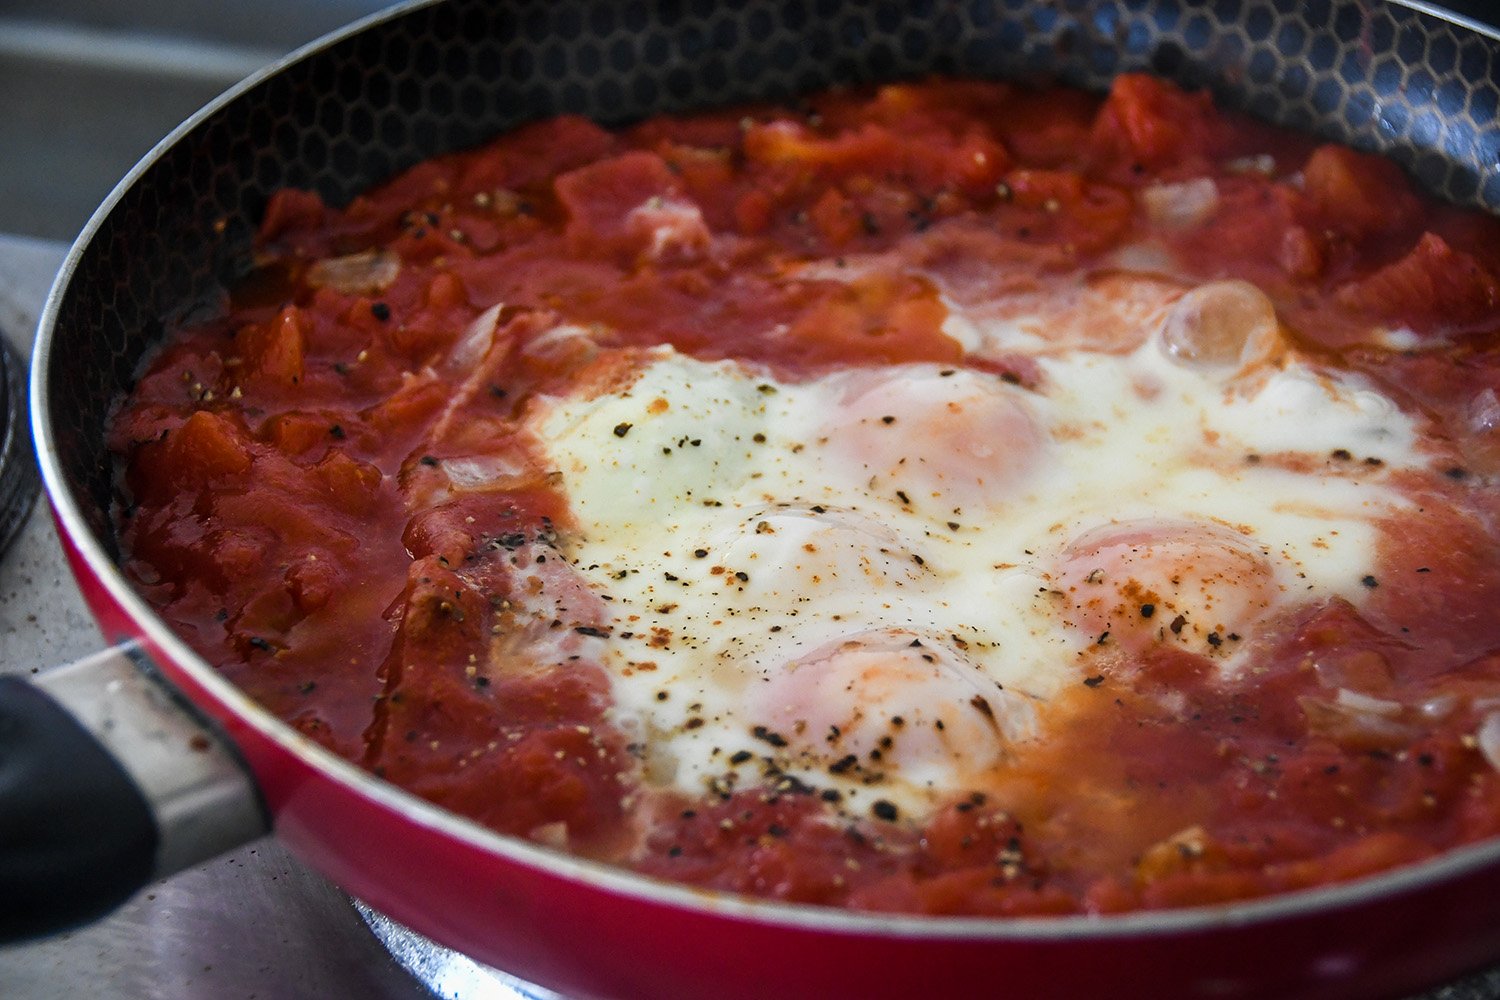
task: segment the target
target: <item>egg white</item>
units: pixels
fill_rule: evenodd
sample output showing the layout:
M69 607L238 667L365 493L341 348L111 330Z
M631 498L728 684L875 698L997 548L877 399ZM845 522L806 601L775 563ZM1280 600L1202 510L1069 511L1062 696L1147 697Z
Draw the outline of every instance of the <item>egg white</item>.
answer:
M1404 504L1390 473L1425 463L1411 418L1361 380L1289 355L1249 373L1197 368L1174 360L1155 334L1130 351L1055 350L1037 358L1044 378L1031 390L979 370L918 364L838 373L793 383L736 361L703 362L660 347L626 382L538 401L529 423L565 489L579 529L565 540L566 554L615 614L605 661L613 676L616 721L644 746L649 780L694 795L750 785L767 769L825 791L856 813L880 798L915 816L978 782L1019 741L1045 738L1046 704L1080 679L1097 636L1076 621L1063 583L1070 542L1111 524L1206 525L1241 536L1267 569L1276 602L1340 596L1358 603L1373 567L1379 520ZM944 456L984 456L1006 447L1015 450L978 489L955 478ZM964 340L974 347L998 336L1014 349L1016 321L996 331L965 319ZM906 697L868 664L910 674L922 697ZM1222 669L1237 669L1233 649L1218 652ZM946 719L931 700L953 702ZM888 728L883 745L870 719ZM835 766L853 753L859 767Z

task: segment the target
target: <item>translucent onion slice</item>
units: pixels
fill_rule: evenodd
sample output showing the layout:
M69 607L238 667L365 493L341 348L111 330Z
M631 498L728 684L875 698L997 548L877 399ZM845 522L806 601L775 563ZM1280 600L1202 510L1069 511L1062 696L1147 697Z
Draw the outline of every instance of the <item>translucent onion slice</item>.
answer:
M1500 712L1493 712L1485 717L1476 734L1478 748L1493 768L1500 771Z
M1180 182L1149 185L1142 191L1140 197L1150 220L1156 224L1175 229L1193 228L1208 220L1217 210L1219 203L1218 189L1214 180L1206 177Z
M316 287L326 287L349 295L369 295L381 292L394 282L400 271L400 259L396 254L382 250L368 250L356 254L320 260L313 264L307 274L307 282Z

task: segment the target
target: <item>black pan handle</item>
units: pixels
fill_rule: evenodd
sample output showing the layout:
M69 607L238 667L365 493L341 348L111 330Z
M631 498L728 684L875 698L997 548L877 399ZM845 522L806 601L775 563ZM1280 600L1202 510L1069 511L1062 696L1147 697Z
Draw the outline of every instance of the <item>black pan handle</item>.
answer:
M14 677L0 678L0 944L46 935L101 917L151 882L262 835L269 829L268 815L252 778L231 745L160 679L147 658L134 646L122 646L37 676L34 683Z

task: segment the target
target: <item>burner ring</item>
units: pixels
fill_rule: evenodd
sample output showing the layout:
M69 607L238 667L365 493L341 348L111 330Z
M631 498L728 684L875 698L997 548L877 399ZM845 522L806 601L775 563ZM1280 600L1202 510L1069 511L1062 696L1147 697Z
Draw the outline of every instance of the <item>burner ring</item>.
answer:
M28 517L40 485L26 417L25 366L5 337L0 335L0 555L4 552Z
M376 938L402 968L421 984L437 1000L565 1000L560 995L475 961L457 952L442 946L394 921L358 900L350 900L354 907Z

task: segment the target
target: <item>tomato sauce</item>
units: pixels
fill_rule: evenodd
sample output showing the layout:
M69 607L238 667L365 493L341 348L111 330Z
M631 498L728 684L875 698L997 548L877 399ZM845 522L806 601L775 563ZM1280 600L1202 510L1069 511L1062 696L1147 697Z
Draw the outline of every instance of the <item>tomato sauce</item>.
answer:
M1362 876L1500 833L1500 763L1475 738L1500 705L1500 512L1491 485L1500 468L1500 222L1421 198L1392 163L1217 111L1209 99L1144 76L1123 76L1107 96L950 80L821 93L799 103L652 119L613 133L576 117L533 123L482 148L429 161L336 209L299 190L277 194L260 225L256 266L215 318L179 331L153 357L112 425L111 446L125 467L119 515L127 572L170 625L224 674L301 732L418 795L497 829L678 881L768 897L870 910L1003 915L1114 912L1241 899ZM567 577L557 548L572 526L567 502L521 427L527 402L586 368L600 381L638 350L665 343L701 359L743 358L795 381L847 365L970 364L1029 386L1038 376L1027 358L971 361L943 329L944 297L1006 302L1044 296L1148 239L1191 279L1244 278L1266 292L1301 349L1368 376L1421 421L1450 462L1446 475L1405 484L1422 513L1387 524L1368 602L1321 601L1282 618L1246 675L1227 681L1207 658L1171 648L1148 650L1050 705L1048 739L1017 751L987 791L960 795L927 818L830 823L825 801L792 776L697 801L651 787L639 745L610 721L610 677L583 642L607 635L608 607ZM1149 211L1147 188L1209 179L1217 198L1187 223ZM807 269L879 255L911 263L836 282ZM1370 344L1372 323L1407 331L1402 349ZM493 459L484 470L461 465L481 441Z

